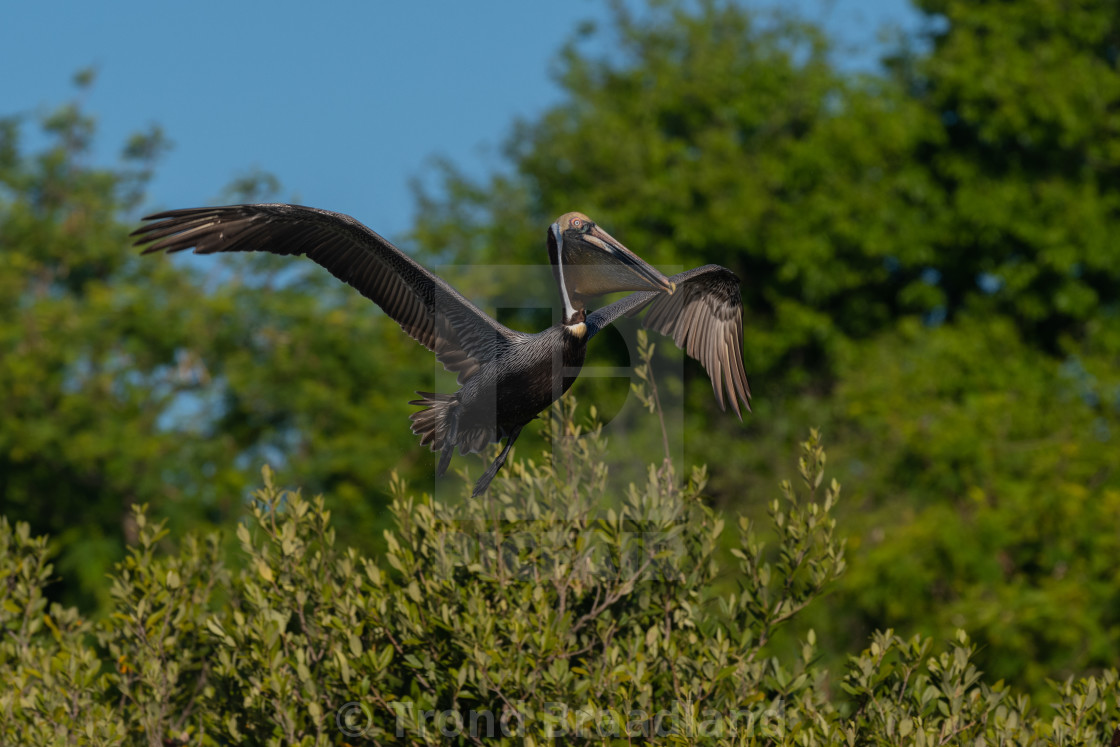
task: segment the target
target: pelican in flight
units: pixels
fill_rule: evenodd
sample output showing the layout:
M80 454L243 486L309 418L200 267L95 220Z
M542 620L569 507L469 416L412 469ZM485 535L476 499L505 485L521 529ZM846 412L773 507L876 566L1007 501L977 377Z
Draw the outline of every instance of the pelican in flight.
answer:
M621 316L634 315L649 307L643 325L670 337L708 371L719 406L726 411L725 396L741 420L740 400L749 412L750 395L742 359L742 308L738 277L726 268L710 264L668 278L626 248L586 216L575 211L563 215L547 229L548 254L563 306L562 322L534 335L512 330L492 319L448 284L379 235L348 215L291 204L249 204L172 210L148 216L146 224L132 233L145 253L193 250L197 253L261 251L282 255L305 255L375 303L409 335L434 353L447 370L456 373L460 388L453 394L418 392L421 398L410 402L425 408L410 415L413 431L440 456L436 474L443 475L457 446L461 454L475 453L505 437L505 446L476 484L473 495L484 493L525 425L568 390L583 367L588 340ZM588 313L587 302L606 293L636 291L622 299Z

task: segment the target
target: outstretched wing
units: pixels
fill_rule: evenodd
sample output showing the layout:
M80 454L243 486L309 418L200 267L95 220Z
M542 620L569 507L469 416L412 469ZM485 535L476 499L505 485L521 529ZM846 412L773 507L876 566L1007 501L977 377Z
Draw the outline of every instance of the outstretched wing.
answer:
M669 336L690 356L700 362L709 374L717 401L722 409L726 410L724 389L736 414L741 418L740 399L749 413L750 392L742 360L743 325L739 278L732 271L717 265L706 265L668 278L677 286L672 294L661 292L637 292L592 313L586 320L590 337L623 315L635 316L648 306L643 326Z
M518 334L496 322L446 283L382 237L348 215L313 208L286 204L254 204L172 210L145 217L150 222L132 233L138 246L147 246L144 252L176 252L192 248L199 254L239 251L262 251L283 255L305 255L376 303L412 337L433 352L449 371L457 372L460 384L472 376L482 363L493 358L505 343Z

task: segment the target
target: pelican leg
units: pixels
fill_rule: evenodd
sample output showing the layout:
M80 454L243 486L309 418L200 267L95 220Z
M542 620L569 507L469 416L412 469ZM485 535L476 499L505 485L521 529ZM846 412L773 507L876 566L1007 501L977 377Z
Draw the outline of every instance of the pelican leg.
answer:
M478 481L472 493L472 497L477 497L486 491L490 483L504 463L515 441L518 437L523 426L518 426L509 435L503 450Z

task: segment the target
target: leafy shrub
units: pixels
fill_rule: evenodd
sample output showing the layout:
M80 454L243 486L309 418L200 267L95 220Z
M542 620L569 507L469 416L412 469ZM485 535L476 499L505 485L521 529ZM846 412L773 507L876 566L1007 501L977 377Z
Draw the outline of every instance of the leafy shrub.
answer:
M770 527L740 519L730 557L719 550L725 521L702 501L706 472L698 468L683 482L666 463L616 501L607 493L599 429L574 425L570 407L555 408L549 450L540 460L514 460L486 496L452 505L414 494L396 477L391 484L396 530L386 531L387 554L375 559L338 546L325 503L276 486L268 467L239 532L240 556L226 561L217 535L184 538L172 552L162 522L151 522L144 507L135 508L139 540L111 577L112 615L95 624L44 600L43 589L52 576L44 538L31 538L26 524L0 523L0 743L176 744L536 743L552 738L603 743L650 740L712 744L770 743L795 744L1078 744L1106 740L1120 695L1116 671L1063 684L1053 719L1042 721L1027 699L1002 683L987 684L973 662L975 650L963 632L946 644L879 631L836 680L819 667L816 635L809 631L793 656L778 656L773 633L818 598L844 569L844 549L832 517L841 487L824 479L825 453L816 432L802 445L800 492L786 481L768 508Z

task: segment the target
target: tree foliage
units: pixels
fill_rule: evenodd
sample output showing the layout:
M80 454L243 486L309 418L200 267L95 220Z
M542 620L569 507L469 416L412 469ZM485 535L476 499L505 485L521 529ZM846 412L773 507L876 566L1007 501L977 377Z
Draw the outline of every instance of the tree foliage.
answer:
M688 384L661 378L661 394L683 398L680 440L689 461L712 465L707 489L720 508L763 521L765 508L749 501L771 485L810 423L829 432L838 476L858 490L835 510L852 530L848 573L780 633L774 651L798 650L810 625L819 633L823 663L835 672L881 628L900 631L877 641L886 670L925 664L924 635L947 641L965 627L977 643L967 662L1037 699L1090 697L1046 684L1112 666L1120 653L1115 569L1120 488L1114 453L1120 426L1120 280L1115 259L1120 157L1120 8L1106 0L921 1L926 30L893 49L879 72L855 75L841 66L823 31L785 15L765 16L730 2L653 0L640 10L619 2L609 26L572 39L557 60L562 103L513 127L502 172L474 181L446 165L441 191L423 195L413 237L426 264L541 264L544 227L562 211L587 211L642 255L665 268L719 262L743 278L747 361L756 411L744 426L716 411L704 372L689 363ZM128 245L156 158L168 144L157 127L136 135L110 167L93 163L94 120L77 101L38 118L0 120L0 500L4 515L52 538L63 583L50 591L90 612L126 603L101 580L146 535L131 505L156 504L176 537L196 525L233 526L263 460L276 464L275 485L298 484L327 495L342 539L368 553L380 538L387 475L394 469L413 484L429 478L432 461L406 428L413 389L430 387L431 357L318 268L264 258L140 259ZM639 427L612 474L637 471L669 441L621 406L627 384L600 379L577 383L577 394ZM227 200L276 192L266 174L237 177ZM602 335L592 346L591 361L630 366L627 352ZM97 664L86 652L68 660L67 679L85 688ZM949 660L928 677L970 677L951 643ZM155 589L139 566L131 570L136 589ZM174 626L198 628L189 603ZM899 713L886 709L881 728L902 728ZM202 563L206 542L182 555ZM154 671L134 687L160 688ZM521 452L551 447L526 437Z
M865 479L859 523L864 544L836 606L858 612L846 621L856 637L888 620L899 629L943 633L963 624L985 646L979 660L984 670L1016 682L1033 682L1039 694L1046 679L1112 665L1120 642L1115 570L1110 560L1120 549L1120 536L1099 528L1111 525L1120 508L1120 481L1113 457L1120 418L1120 370L1107 358L1089 356L1057 360L1027 345L1012 323L998 318L966 320L932 329L913 322L861 349L859 356L847 362L836 393L849 447L840 457L842 464L854 459ZM874 455L864 446L864 442L877 444Z
M848 662L839 690L830 690L812 631L788 659L771 655L771 634L815 601L844 568L843 544L834 533L838 483L824 484L824 451L815 433L802 447L800 491L785 482L769 507L769 548L751 520L740 517L730 564L717 552L725 521L702 501L703 469L683 484L651 467L649 478L609 510L596 426L578 427L558 408L552 451L541 461L515 462L489 498L469 498L457 508L393 483L395 528L386 532L387 553L374 559L338 544L324 501L280 490L267 467L248 520L237 528L240 561L234 569L223 562L217 535L182 537L177 551L165 552L167 530L137 506L138 541L112 575L113 614L95 626L56 604L48 609L42 590L51 574L45 539L0 519L0 668L7 684L0 698L0 735L9 743L164 744L521 743L557 739L606 744L649 739L685 744L795 743L800 744L1074 744L1103 741L1111 732L1110 714L1120 703L1116 671L1065 683L1054 719L1040 719L1026 697L987 682L972 661L976 649L963 632L946 645L883 631ZM738 587L729 593L718 580L731 576Z
M129 242L155 161L168 144L158 127L127 141L118 166L92 164L95 121L75 100L36 120L9 116L0 125L0 502L7 517L29 522L37 533L49 532L64 549L58 563L70 580L62 594L87 606L107 602L101 578L136 533L130 505L159 500L179 526L232 520L249 490L252 466L267 456L277 462L282 477L300 471L306 484L333 492L352 536L371 535L379 528L378 500L370 501L366 489L395 467L405 473L428 466L428 454L417 448L407 428L408 400L430 369L420 351L391 325L380 324L377 310L317 274L277 262L170 260L139 256ZM236 181L228 198L251 197L276 186L266 176L248 175ZM421 381L412 383L385 374L397 366L411 366ZM47 144L33 151L23 143L35 125Z
M566 99L534 121L520 123L507 143L508 171L478 183L450 171L443 195L427 195L416 236L422 244L465 254L534 246L527 228L567 209L587 210L655 261L689 266L718 261L743 278L747 366L756 412L743 430L714 411L704 376L696 367L686 403L686 452L714 466L711 487L727 506L737 506L742 487L770 477L807 421L830 431L843 476L867 491L850 504L861 535L842 594L814 625L835 625L853 646L882 625L948 637L960 625L979 635L983 668L1044 693L1045 678L1109 665L1120 650L1114 574L1115 533L1091 529L1115 524L1120 480L1113 455L1120 421L1120 266L1115 262L1120 176L1120 7L1102 0L973 3L934 0L918 3L929 19L922 34L891 51L882 74L845 74L819 30L786 17L762 17L732 2L660 3L633 15L620 5L606 34L612 54L596 59L578 39L566 49L557 74Z
M1097 0L1068 4L1053 0L987 4L922 0L918 6L943 18L943 30L931 33L932 52L901 67L900 78L918 102L939 119L937 143L923 159L941 194L941 230L931 243L940 277L938 284L951 311L971 305L1015 319L1033 343L1054 352L1065 341L1101 331L1096 317L1108 317L1113 328L1118 314L1114 232L1120 184L1120 13L1112 2ZM1109 344L1115 354L1117 341L1114 328L1108 332Z

